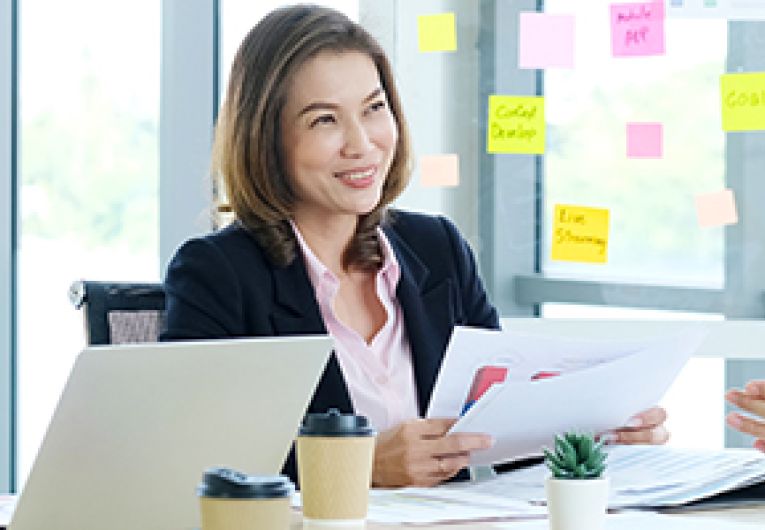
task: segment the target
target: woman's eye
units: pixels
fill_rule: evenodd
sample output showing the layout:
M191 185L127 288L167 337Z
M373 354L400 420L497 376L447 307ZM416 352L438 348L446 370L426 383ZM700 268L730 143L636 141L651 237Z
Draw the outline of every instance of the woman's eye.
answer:
M314 119L310 124L311 127L322 124L330 124L335 122L334 116L329 114L321 115Z
M373 112L378 111L385 108L387 104L383 101L379 101L372 103L369 108L369 111Z

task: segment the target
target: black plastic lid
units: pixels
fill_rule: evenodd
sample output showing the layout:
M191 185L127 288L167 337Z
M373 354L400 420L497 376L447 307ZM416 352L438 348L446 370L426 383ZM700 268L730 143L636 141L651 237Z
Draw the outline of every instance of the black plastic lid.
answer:
M344 414L333 408L324 413L307 414L299 431L299 436L329 436L344 437L375 436L376 432L369 424L368 419L363 416L351 414Z
M212 468L206 470L202 480L197 489L198 496L212 498L232 498L243 499L248 498L269 499L290 497L294 491L294 486L289 478L284 476L252 476L227 468Z

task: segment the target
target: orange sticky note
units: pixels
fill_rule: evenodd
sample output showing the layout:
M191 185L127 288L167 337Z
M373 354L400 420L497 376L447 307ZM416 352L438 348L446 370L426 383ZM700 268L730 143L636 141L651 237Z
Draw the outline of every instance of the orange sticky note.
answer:
M695 199L699 225L704 228L738 224L738 216L735 201L735 197L733 191L729 189L711 193L697 195Z
M428 187L455 187L459 185L459 157L455 154L443 154L441 155L429 155L421 157L419 161L419 166L422 185Z

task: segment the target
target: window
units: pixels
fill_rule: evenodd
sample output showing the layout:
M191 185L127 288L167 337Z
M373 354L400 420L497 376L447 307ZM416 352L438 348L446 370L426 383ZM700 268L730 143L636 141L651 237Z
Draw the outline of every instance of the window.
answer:
M20 17L20 209L20 235L18 288L18 487L23 484L75 356L84 345L82 317L67 300L67 288L75 279L157 281L159 277L158 240L158 164L157 141L159 94L159 5L152 0L122 3L75 0L67 2L29 0L22 3Z

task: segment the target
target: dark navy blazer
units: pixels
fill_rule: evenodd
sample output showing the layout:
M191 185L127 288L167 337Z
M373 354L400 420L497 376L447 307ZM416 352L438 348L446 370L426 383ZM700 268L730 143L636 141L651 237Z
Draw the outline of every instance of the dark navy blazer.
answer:
M164 284L167 298L166 327L161 340L184 340L210 338L327 334L303 259L296 259L284 268L274 265L252 235L240 224L236 222L218 232L188 241L177 251L168 268ZM424 416L448 341L455 325L462 325L497 329L499 325L497 312L488 300L478 273L472 252L453 224L444 218L401 211L391 211L389 220L383 228L401 268L401 277L395 293L403 313L406 333L410 346L420 414ZM309 406L308 412L323 412L332 407L348 412L354 411L338 361L333 354L330 358ZM284 473L297 480L293 450L285 464Z

